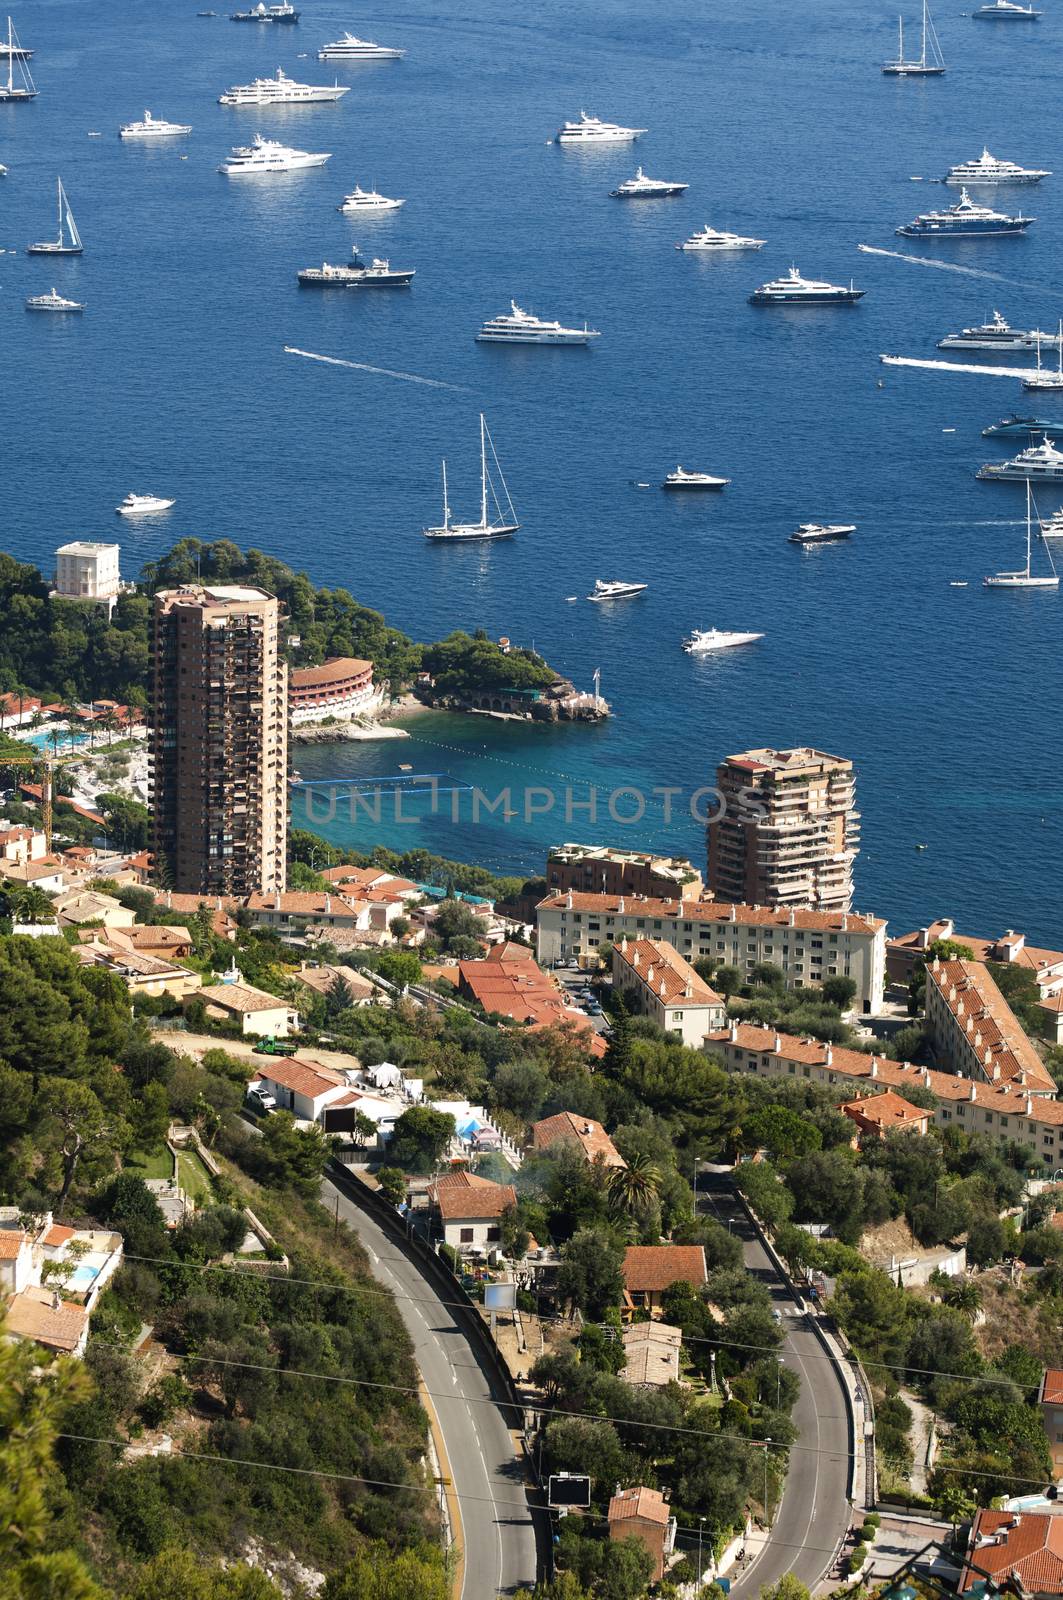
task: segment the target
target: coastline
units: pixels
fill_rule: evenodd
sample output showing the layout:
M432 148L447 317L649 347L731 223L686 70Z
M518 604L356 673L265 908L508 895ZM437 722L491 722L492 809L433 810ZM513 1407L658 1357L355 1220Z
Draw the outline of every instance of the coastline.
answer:
M383 708L375 716L301 725L290 730L289 739L290 744L310 745L396 739L406 739L410 736L406 729L390 725L395 721L436 712L438 708L426 705L409 692Z

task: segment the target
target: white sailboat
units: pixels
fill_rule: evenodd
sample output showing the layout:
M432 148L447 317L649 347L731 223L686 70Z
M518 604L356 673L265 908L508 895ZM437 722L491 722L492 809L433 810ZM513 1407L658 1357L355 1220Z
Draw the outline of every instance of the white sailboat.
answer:
M37 91L26 60L27 53L22 51L15 33L11 16L9 14L7 36L7 55L8 67L6 84L0 81L0 102L17 102L26 101L36 97ZM15 77L16 64L21 82L16 86Z
M1043 370L1041 364L1041 336L1038 331L1036 338L1037 362L1036 373L1022 379L1022 386L1025 390L1038 391L1063 391L1063 319L1059 325L1058 346L1059 350L1058 371L1054 373L1048 370Z
M58 238L53 241L39 241L27 247L27 253L33 255L79 255L83 253L83 244L72 214L61 179L57 179L57 196Z
M1020 588L1057 589L1060 583L1051 554L1051 549L1044 537L1039 516L1037 515L1038 535L1045 547L1051 569L1052 575L1033 575L1031 569L1033 520L1036 510L1029 481L1027 481L1026 540L1026 565L1021 571L1002 572L984 577L984 586L995 588Z
M481 512L479 522L452 522L448 497L446 461L442 462L443 496L443 520L441 525L423 529L424 537L435 540L479 540L509 537L518 530L519 524L483 413L480 413L481 448ZM493 477L488 471L487 456L489 446L491 455L505 501L505 510L499 500ZM489 490L496 521L489 518L488 496Z
M882 71L885 75L905 76L935 76L944 74L945 65L934 25L929 13L927 0L923 0L922 14L921 51L918 59L906 60L904 53L904 40L903 17L898 17L899 35L898 54L896 60L883 64Z

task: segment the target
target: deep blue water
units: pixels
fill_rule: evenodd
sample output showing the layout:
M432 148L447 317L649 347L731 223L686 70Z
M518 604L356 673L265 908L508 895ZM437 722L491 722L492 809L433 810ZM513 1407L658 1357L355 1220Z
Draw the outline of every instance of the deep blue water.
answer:
M936 14L950 72L938 82L889 81L877 69L896 46L892 0L715 0L712 5L605 0L513 10L474 0L452 10L307 1L297 29L256 28L136 0L24 0L15 13L41 92L32 106L0 106L0 245L16 250L51 231L55 173L62 174L87 247L80 262L0 255L4 546L49 568L55 546L70 536L121 536L126 571L186 532L257 545L352 591L420 638L475 625L535 645L583 686L596 666L616 716L604 729L544 729L422 718L413 742L298 752L303 773L444 772L492 791L532 783L698 787L724 753L762 743L813 743L855 759L865 826L857 901L906 926L947 910L978 933L1018 925L1044 941L1061 934L1060 595L983 592L982 574L1021 562L1021 488L975 482L983 425L1024 403L1017 380L881 368L880 351L934 357L934 341L999 306L1015 324L1053 326L1063 310L1063 131L1058 118L1063 12L1030 27L974 23L952 2ZM685 813L627 828L554 812L524 822L522 796L510 821L358 825L356 840L418 843L512 869L538 867L550 839L609 836L702 854L701 828ZM911 180L977 154L981 147L1058 173L1038 189L1000 192L1039 217L1028 237L931 247L893 238L895 226L955 192ZM477 411L485 409L524 525L517 540L488 550L426 547L419 529L438 515L438 457L448 454L455 509L474 509ZM513 297L543 314L587 318L604 334L590 352L478 347L473 332ZM418 270L411 293L300 293L296 268L343 257L352 241ZM281 65L306 81L349 80L353 90L336 107L252 112L216 106L221 90ZM756 310L745 295L794 261L811 276L855 277L869 292L853 310ZM217 162L259 128L334 157L323 171L251 182L219 177ZM580 106L651 130L634 150L575 153L545 142ZM768 239L760 254L702 262L671 247L706 220ZM402 64L320 65L312 53L345 27L410 50ZM762 645L698 663L679 650L691 627L761 628ZM680 460L733 478L723 496L686 500L647 489ZM622 204L607 195L636 164L692 184L680 200ZM397 217L355 225L334 207L356 180L409 199ZM195 125L189 140L143 149L114 137L142 108ZM802 552L784 542L798 520L845 517L861 524L850 545ZM624 608L565 604L603 575L648 579L648 595ZM176 494L176 510L137 529L118 524L112 509L130 488ZM22 298L53 283L88 303L78 320L27 317ZM285 344L454 386L437 388L286 356ZM970 267L984 277L858 254L859 241Z

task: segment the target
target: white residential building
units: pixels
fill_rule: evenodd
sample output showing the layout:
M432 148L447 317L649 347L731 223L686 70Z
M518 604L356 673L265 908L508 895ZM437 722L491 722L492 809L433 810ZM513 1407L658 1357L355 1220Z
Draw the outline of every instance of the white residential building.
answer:
M686 960L670 945L661 940L641 939L629 940L625 937L613 949L612 975L614 988L622 992L630 1010L648 1017L664 1030L677 1035L683 1044L696 1048L702 1044L709 1033L724 1026L726 1019L726 1002L702 980Z
M56 552L56 596L63 598L105 603L111 608L122 589L119 566L120 548L118 544L77 539L62 546Z

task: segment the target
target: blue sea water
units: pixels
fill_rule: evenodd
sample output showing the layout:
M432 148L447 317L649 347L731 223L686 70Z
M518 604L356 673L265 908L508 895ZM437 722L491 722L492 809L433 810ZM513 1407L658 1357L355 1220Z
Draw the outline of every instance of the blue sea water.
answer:
M983 591L982 574L1022 563L1022 487L976 483L973 469L1000 453L978 430L1029 401L1015 379L882 368L881 351L935 357L935 340L999 307L1018 325L1054 326L1063 308L1063 133L1058 116L1063 14L1019 28L974 23L953 0L936 13L949 74L928 82L883 79L878 66L895 50L894 6L869 0L658 0L508 8L477 0L450 7L306 0L298 28L278 29L196 18L196 2L23 0L14 15L41 91L32 105L0 107L0 317L4 547L46 567L68 537L120 537L127 573L184 533L259 546L354 594L421 639L475 626L534 646L585 688L596 666L616 716L602 728L544 728L421 717L409 742L299 750L303 776L445 772L494 796L512 786L512 816L431 816L329 825L335 837L429 847L519 871L539 868L550 840L605 837L702 854L702 829L684 805L726 752L766 743L811 743L854 758L864 823L857 901L904 927L946 911L980 934L1018 926L1044 942L1061 934L1060 594ZM995 153L1057 172L1038 189L998 193L1039 218L1027 237L932 246L894 238L896 224L957 195L927 181L986 145ZM426 546L419 529L439 514L439 457L447 454L455 510L475 509L477 413L485 410L523 523L517 539L488 549ZM512 298L544 315L587 319L604 334L591 351L484 348L472 334ZM299 291L298 267L343 258L352 243L418 270L410 293ZM281 66L303 80L351 83L337 106L253 111L218 107L221 90ZM333 157L322 171L255 181L222 178L216 164L258 129ZM853 310L750 308L748 290L790 266L868 289ZM657 806L631 827L564 809L564 781L577 801L620 785L681 789L670 824ZM546 142L580 107L651 130L635 149L577 153ZM46 262L19 252L52 229L55 175L62 175L87 248L81 260ZM705 221L768 239L760 254L701 261L672 247ZM409 49L400 64L317 64L315 50L344 28ZM693 626L763 630L762 644L697 662L679 648ZM623 204L607 195L636 165L692 185L679 200ZM334 209L356 180L408 198L400 214L356 225ZM682 499L651 488L678 461L732 478L722 496ZM195 126L190 139L146 148L115 137L143 108ZM849 544L801 552L785 542L798 520L857 520L860 532ZM129 489L177 495L172 514L120 527L112 509ZM578 604L597 576L647 579L648 594L625 607ZM21 300L53 284L87 303L82 319L28 317ZM285 345L448 385L437 387L286 355ZM525 785L554 789L554 809L525 817ZM861 241L952 269L857 253Z

